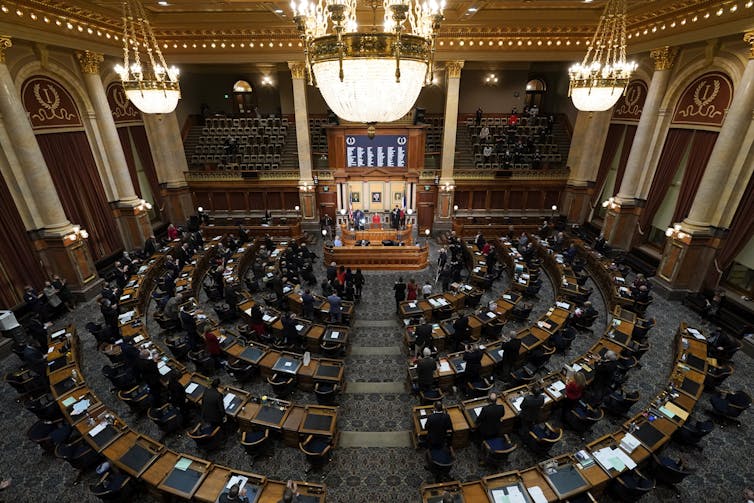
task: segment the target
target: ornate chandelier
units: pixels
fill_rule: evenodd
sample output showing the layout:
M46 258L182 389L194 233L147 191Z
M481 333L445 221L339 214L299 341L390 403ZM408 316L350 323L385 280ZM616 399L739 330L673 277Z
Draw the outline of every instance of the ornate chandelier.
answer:
M356 17L357 0L319 0L315 2L301 0L300 4L291 3L296 24L301 34L310 84L316 83L329 107L344 120L367 123L394 121L404 116L413 106L424 84L432 81L435 40L442 20L445 2L410 0L383 0L384 24L380 30L376 25L373 31L359 33ZM374 1L372 7L376 17L376 10L379 2Z
M636 68L636 63L626 61L626 0L608 0L606 6L582 63L573 65L569 70L570 82L569 93L576 108L582 111L604 111L610 109L625 91L632 73Z
M148 114L169 113L175 109L180 98L180 90L178 80L179 70L173 66L168 68L165 61L143 7L138 0L124 0L123 5L123 65L116 65L115 70L120 75L125 93L131 102L141 111ZM141 50L147 54L142 63Z

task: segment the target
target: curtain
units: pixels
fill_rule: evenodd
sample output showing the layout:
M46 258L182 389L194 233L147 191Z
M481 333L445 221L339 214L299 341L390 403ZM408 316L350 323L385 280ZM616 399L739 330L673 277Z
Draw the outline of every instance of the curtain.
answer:
M154 205L159 208L163 205L159 183L150 149L150 144L144 126L130 126L129 130L145 173L149 181L153 194L155 198Z
M748 242L754 231L754 175L749 180L745 191L731 222L727 238L718 253L717 258L719 268L724 271L731 265L736 257Z
M128 128L124 127L117 128L117 130L121 145L123 150L133 187L135 192L138 197L143 197L141 192L136 165L131 144L131 140L128 132Z
M627 125L620 158L618 163L615 182L611 196L614 196L618 194L624 175L628 159L634 139L637 130L637 126L631 125Z
M11 309L22 302L23 290L25 285L31 285L38 289L42 288L46 276L6 183L0 175L0 215L2 215L2 225L0 225L0 309Z
M642 229L646 229L647 225L651 222L655 214L661 205L682 158L694 134L694 130L680 129L670 129L666 138L660 158L644 208L640 216L639 222Z
M682 182L680 187L678 199L673 215L672 222L681 222L688 214L692 205L698 188L718 136L718 132L697 130L694 135L688 160Z
M72 222L80 224L89 234L88 244L94 260L98 261L123 250L123 245L117 227L104 191L102 183L85 131L43 134L37 136L37 140L49 170L61 202L66 214Z
M592 208L596 205L603 191L603 187L609 171L617 152L617 150L624 136L626 126L622 124L610 124L595 182L594 189L591 200Z

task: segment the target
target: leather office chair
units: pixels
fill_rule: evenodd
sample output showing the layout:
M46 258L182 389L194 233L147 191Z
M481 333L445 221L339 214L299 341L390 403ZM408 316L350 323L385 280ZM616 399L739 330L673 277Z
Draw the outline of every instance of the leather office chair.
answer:
M485 339L490 340L496 340L500 338L504 325L505 324L498 320L493 320L493 321L484 326L482 330L482 335Z
M117 471L111 470L103 474L96 484L90 484L90 490L94 496L103 501L118 502L125 502L132 501L132 495L134 487L131 477L126 474Z
M511 387L513 387L531 383L536 379L536 375L537 369L528 364L520 368L515 370L510 373L511 383Z
M112 366L108 365L103 366L102 371L103 375L109 380L114 387L115 390L126 390L132 388L135 380L132 370L124 363L118 364Z
M199 372L205 375L210 376L214 374L216 369L215 360L203 349L199 349L194 351L190 351L188 354L189 361L193 362Z
M715 345L708 345L709 356L716 358L720 362L726 362L730 361L736 352L742 347L742 343L738 340L730 338L729 337L731 345L722 349L718 349Z
M440 483L451 479L450 472L456 459L456 457L452 447L443 447L439 448L431 448L426 451L427 468L434 475L436 483Z
M140 414L148 409L151 403L148 387L144 384L133 386L131 389L118 391L118 398L129 406L129 407L134 414Z
M76 484L80 481L85 471L95 466L100 460L99 454L87 444L81 435L57 445L55 449L55 456L68 462L71 466L79 471L73 484Z
M527 321L532 311L533 307L529 306L530 307L518 309L515 307L511 310L510 314L510 318L514 321L519 322L523 322Z
M505 462L508 458L509 454L517 448L517 444L513 444L508 434L505 434L501 437L496 437L488 439L482 441L481 447L482 451L482 462L489 466L497 468Z
M487 378L481 378L480 380L473 382L466 382L465 391L466 396L474 398L488 395L492 389L494 382Z
M276 373L271 377L267 378L267 382L272 386L275 395L280 398L286 398L292 393L295 387L295 384L293 376L281 373Z
M158 407L153 407L148 410L147 414L150 420L154 422L163 433L163 438L169 434L181 429L183 422L183 418L180 411L172 405L168 403Z
M597 499L588 492L584 493L580 494L570 497L565 500L565 503L597 503Z
M705 391L712 391L722 384L726 379L732 375L735 368L734 363L731 362L727 363L722 363L719 367L711 366L713 365L708 366L707 372L704 383L704 387Z
M217 315L220 322L233 322L238 318L238 314L235 308L224 302L218 304L214 306L214 310Z
M419 392L421 405L431 405L438 401L442 401L445 396L441 389L437 388L433 388L425 390L420 390Z
M454 315L454 311L452 306L443 306L433 313L433 318L438 321L446 320Z
M583 315L579 317L574 317L572 321L572 325L579 331L587 331L591 332L591 327L598 316L598 313L590 316Z
M699 444L704 437L713 431L714 425L712 421L697 421L694 423L688 421L675 431L672 436L673 440L684 446L693 448L700 451L702 448Z
M474 292L473 294L467 296L466 299L465 305L469 308L476 308L479 304L480 300L482 296L482 293L478 293Z
M324 467L331 459L332 442L332 438L328 436L316 435L310 435L298 444L300 451L304 453L307 461L309 465L305 472L317 471Z
M317 382L314 389L318 404L323 405L330 405L328 406L336 405L336 398L341 388L337 384L329 382Z
M628 349L625 349L622 351L633 356L638 360L650 349L650 342L639 342L632 340Z
M635 403L637 403L640 397L640 392L638 391L623 392L622 390L616 390L606 396L603 400L601 406L605 412L612 416L621 417L625 417L628 412Z
M258 367L251 363L241 359L231 358L226 365L226 369L235 379L239 383L244 383L249 381L258 374Z
M680 498L680 491L675 485L683 481L683 479L693 472L684 466L680 459L677 461L665 456L659 455L653 452L652 457L651 473L654 477L656 482L672 487L675 493L676 497Z
M246 452L250 457L250 464L253 465L254 461L260 457L270 456L270 449L271 441L269 429L256 430L244 431L241 435L240 443L244 448Z
M193 428L187 432L188 437L194 440L198 449L207 452L213 451L219 449L223 444L225 440L225 434L223 429L219 426L214 427L200 422Z
M547 454L555 444L559 442L562 438L563 432L562 428L555 428L547 422L535 425L529 430L527 440L529 448L535 452L541 455Z
M531 298L537 298L540 290L542 286L541 280L537 280L533 281L531 277L529 283L526 287L523 292L524 297Z
M711 396L710 401L712 408L710 410L711 414L725 422L734 422L739 428L741 424L738 418L742 412L748 409L751 404L751 398L743 389L735 392L729 391L719 391L717 395Z
M190 349L187 341L185 336L179 335L174 335L166 338L166 344L169 349L175 358L180 361L184 361L188 356Z
M342 358L345 354L345 346L339 342L327 341L323 341L320 345L321 353L322 351L323 356L330 358Z
M28 439L37 444L47 453L53 454L57 445L66 441L71 434L72 428L68 422L61 418L51 421L39 420L30 427L26 435Z
M600 408L594 408L587 404L579 404L568 412L564 417L564 425L573 430L582 434L582 439L585 432L590 431L592 427L604 417L604 411Z
M38 419L47 420L53 420L64 417L59 405L55 401L50 393L46 393L35 397L33 396L27 396L24 402L24 407L30 412L36 415Z
M612 480L608 490L610 495L619 501L626 502L634 502L638 500L653 489L655 486L655 482L644 475L638 469L622 473Z
M49 388L43 377L36 375L28 369L21 369L21 370L7 373L4 378L5 382L9 384L21 395L34 395Z

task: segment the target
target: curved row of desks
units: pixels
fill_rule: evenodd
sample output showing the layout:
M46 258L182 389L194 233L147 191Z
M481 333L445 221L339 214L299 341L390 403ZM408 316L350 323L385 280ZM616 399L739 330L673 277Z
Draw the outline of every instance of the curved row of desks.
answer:
M50 334L48 354L48 373L52 394L66 418L81 434L88 444L117 468L141 481L158 496L169 495L176 498L214 503L229 488L232 477L244 477L249 491L258 503L276 503L282 496L287 483L269 479L263 475L232 469L192 455L174 451L163 444L130 428L116 412L100 401L84 379L81 364L82 357L75 327ZM318 406L298 406L286 401L256 397L241 389L222 387L226 413L237 422L241 429L268 428L281 432L285 444L297 446L301 435L317 434L333 435L337 419L337 408ZM130 340L139 348L146 348L156 357L160 374L165 382L175 373L191 401L199 404L210 380L206 377L189 371L179 362L174 360L149 338L139 306L147 306L153 283L169 250L164 249L150 260L130 287L137 298L133 304L134 310L121 316L121 334L124 340ZM301 481L296 484L305 501L322 502L326 496L326 486ZM201 255L180 273L189 292L194 292L198 284L196 271L201 271L202 259Z

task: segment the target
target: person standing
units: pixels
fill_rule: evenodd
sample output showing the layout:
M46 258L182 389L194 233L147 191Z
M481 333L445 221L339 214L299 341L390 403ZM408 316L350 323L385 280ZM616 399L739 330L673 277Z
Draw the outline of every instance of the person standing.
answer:
M501 404L497 403L497 394L493 392L489 394L489 404L485 405L480 412L476 421L476 425L479 436L482 441L501 436L500 435L501 421L505 412L505 407Z
M562 408L561 415L561 419L564 419L571 410L574 409L583 396L584 389L586 385L586 380L584 374L580 372L574 372L567 380L565 391L565 399Z
M519 420L520 420L519 434L522 439L525 439L531 427L539 421L540 413L544 403L544 396L540 387L536 386L532 388L532 392L523 399L520 406Z
M363 287L365 283L365 279L363 274L360 268L356 270L353 278L353 282L355 291L355 298L357 301L361 299L361 295Z
M394 288L394 294L396 305L396 312L399 312L400 303L405 300L406 296L406 290L407 286L402 277L399 277L398 281L394 285L393 290Z
M305 318L309 320L313 320L314 314L314 303L315 299L308 287L301 296L302 306L302 313Z
M417 298L417 293L418 287L414 279L410 278L406 286L407 293L406 296L406 300L411 301L415 301Z
M330 322L335 323L341 323L342 318L341 307L341 299L336 292L332 292L327 298L329 304L329 308Z
M209 425L213 428L222 426L226 419L222 393L218 389L220 381L216 378L211 381L211 386L207 388L202 397L201 418L202 422Z

